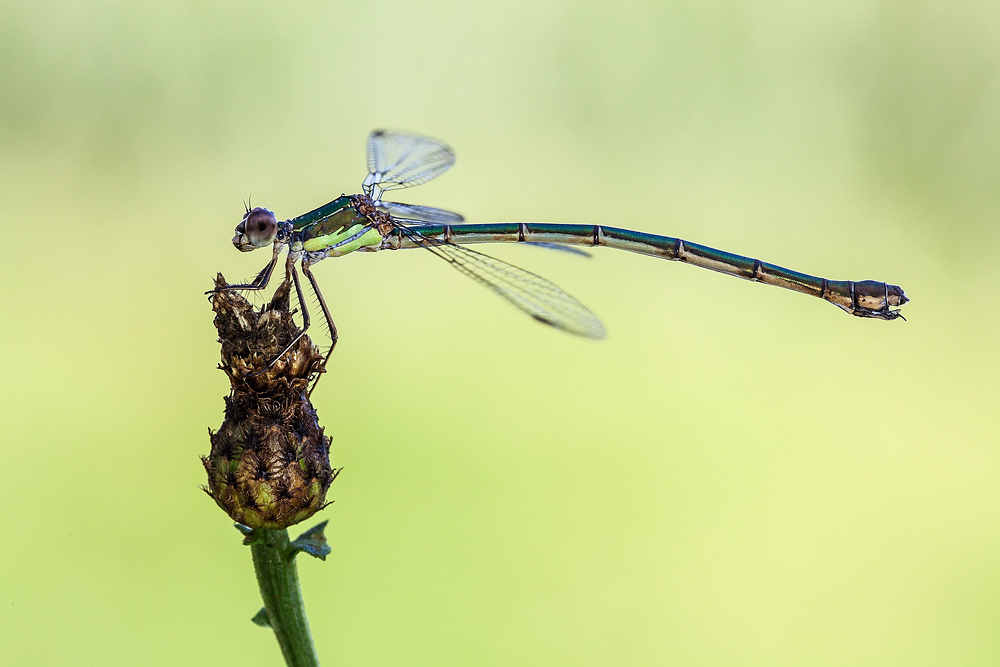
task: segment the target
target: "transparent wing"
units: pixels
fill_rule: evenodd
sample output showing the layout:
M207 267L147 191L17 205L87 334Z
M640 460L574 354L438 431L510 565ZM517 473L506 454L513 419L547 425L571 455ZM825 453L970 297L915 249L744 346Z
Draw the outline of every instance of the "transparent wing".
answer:
M602 339L605 335L603 325L585 306L554 284L542 277L466 247L423 236L413 229L397 226L400 232L417 244L445 260L462 273L490 289L536 320L572 334L593 339Z
M444 142L414 134L376 130L369 135L367 146L368 175L363 182L363 191L378 202L383 191L422 184L438 176L451 167L455 160L454 152Z
M463 216L455 212L424 206L382 201L378 204L379 208L386 211L395 218L415 223L456 224L465 221Z

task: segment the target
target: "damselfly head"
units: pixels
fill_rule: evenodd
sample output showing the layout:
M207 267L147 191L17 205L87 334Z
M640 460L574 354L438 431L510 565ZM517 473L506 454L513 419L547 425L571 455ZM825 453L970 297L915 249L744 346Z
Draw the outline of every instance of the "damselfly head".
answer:
M232 241L234 246L243 252L247 252L270 245L274 242L278 231L277 220L272 212L262 207L257 207L247 211L243 219L235 229L236 233Z

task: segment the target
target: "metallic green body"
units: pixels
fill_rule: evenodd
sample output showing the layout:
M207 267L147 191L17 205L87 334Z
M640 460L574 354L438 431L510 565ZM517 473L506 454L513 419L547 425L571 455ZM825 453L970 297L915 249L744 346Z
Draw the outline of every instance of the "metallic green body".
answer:
M292 226L295 245L301 244L301 249L317 258L324 256L341 256L365 247L378 246L382 241L382 235L371 226L371 221L356 210L351 197L345 195L317 209L289 221Z
M341 211L346 208L353 208L352 205L351 197L347 195L341 195L340 197L314 210L289 220L293 227L293 231L299 232L310 226L315 224Z
M833 281L788 269L780 266L676 238L599 225L581 225L550 223L467 223L463 224L423 224L411 228L422 237L463 245L477 243L526 242L609 247L690 264L748 280L777 286L824 299L854 315L893 320L899 313L888 308L905 304L907 300L900 287L874 281ZM341 256L357 250L375 250L420 247L419 237L405 234L396 227L384 236L378 231L376 221L357 212L356 198L345 195L327 204L290 221L293 231L293 248L304 250L313 262L331 256Z
M599 225L579 225L552 223L491 223L487 224L423 225L416 230L423 236L460 244L511 242L527 242L609 247L670 260L680 261L744 279L777 286L824 299L857 316L893 319L899 315L887 309L907 303L907 299L899 287L875 281L833 281L788 269L780 266L676 238ZM398 231L392 231L382 246L385 250L418 247L417 243Z

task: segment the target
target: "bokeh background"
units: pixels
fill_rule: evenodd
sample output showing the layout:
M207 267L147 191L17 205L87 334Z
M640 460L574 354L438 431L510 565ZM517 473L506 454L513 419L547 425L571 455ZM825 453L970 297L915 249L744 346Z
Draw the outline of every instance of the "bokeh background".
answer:
M374 3L4 3L0 12L0 186L2 201L0 443L5 536L0 563L0 662L11 665L280 665L274 636L248 622L260 605L249 554L225 515L200 491L209 429L220 426L226 390L206 290L217 270L233 280L252 277L267 258L237 253L229 243L247 196L289 218L360 187L366 133L376 127L404 128L445 139L459 155L453 171L399 199L460 210L471 220L605 223L676 236L836 279L877 279L901 284L912 299L905 322L860 321L819 300L676 264L604 249L588 259L527 247L491 247L495 255L551 278L598 312L610 332L604 343L579 340L538 325L436 259L418 252L360 254L322 263L316 270L341 331L341 343L313 398L343 472L331 489L330 524L331 557L299 563L313 634L325 665L993 665L1000 663L1000 454L996 435L1000 172L1000 8L988 1L652 2L386 2Z

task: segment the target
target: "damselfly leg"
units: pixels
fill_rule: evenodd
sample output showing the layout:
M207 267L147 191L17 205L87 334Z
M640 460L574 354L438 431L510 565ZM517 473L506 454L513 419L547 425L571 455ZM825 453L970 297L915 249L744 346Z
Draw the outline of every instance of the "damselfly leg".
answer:
M207 292L204 294L212 294L216 292L238 290L257 291L265 289L269 282L280 253L281 248L276 245L272 258L269 262L250 283L246 283L230 284Z
M338 341L338 332L336 326L317 282L309 267L308 261L303 261L301 265L302 270L309 281L314 293L316 296L320 305L327 323L331 339L330 347L325 357L321 372L325 371L326 366ZM309 391L310 396L315 387L316 383L315 381Z

